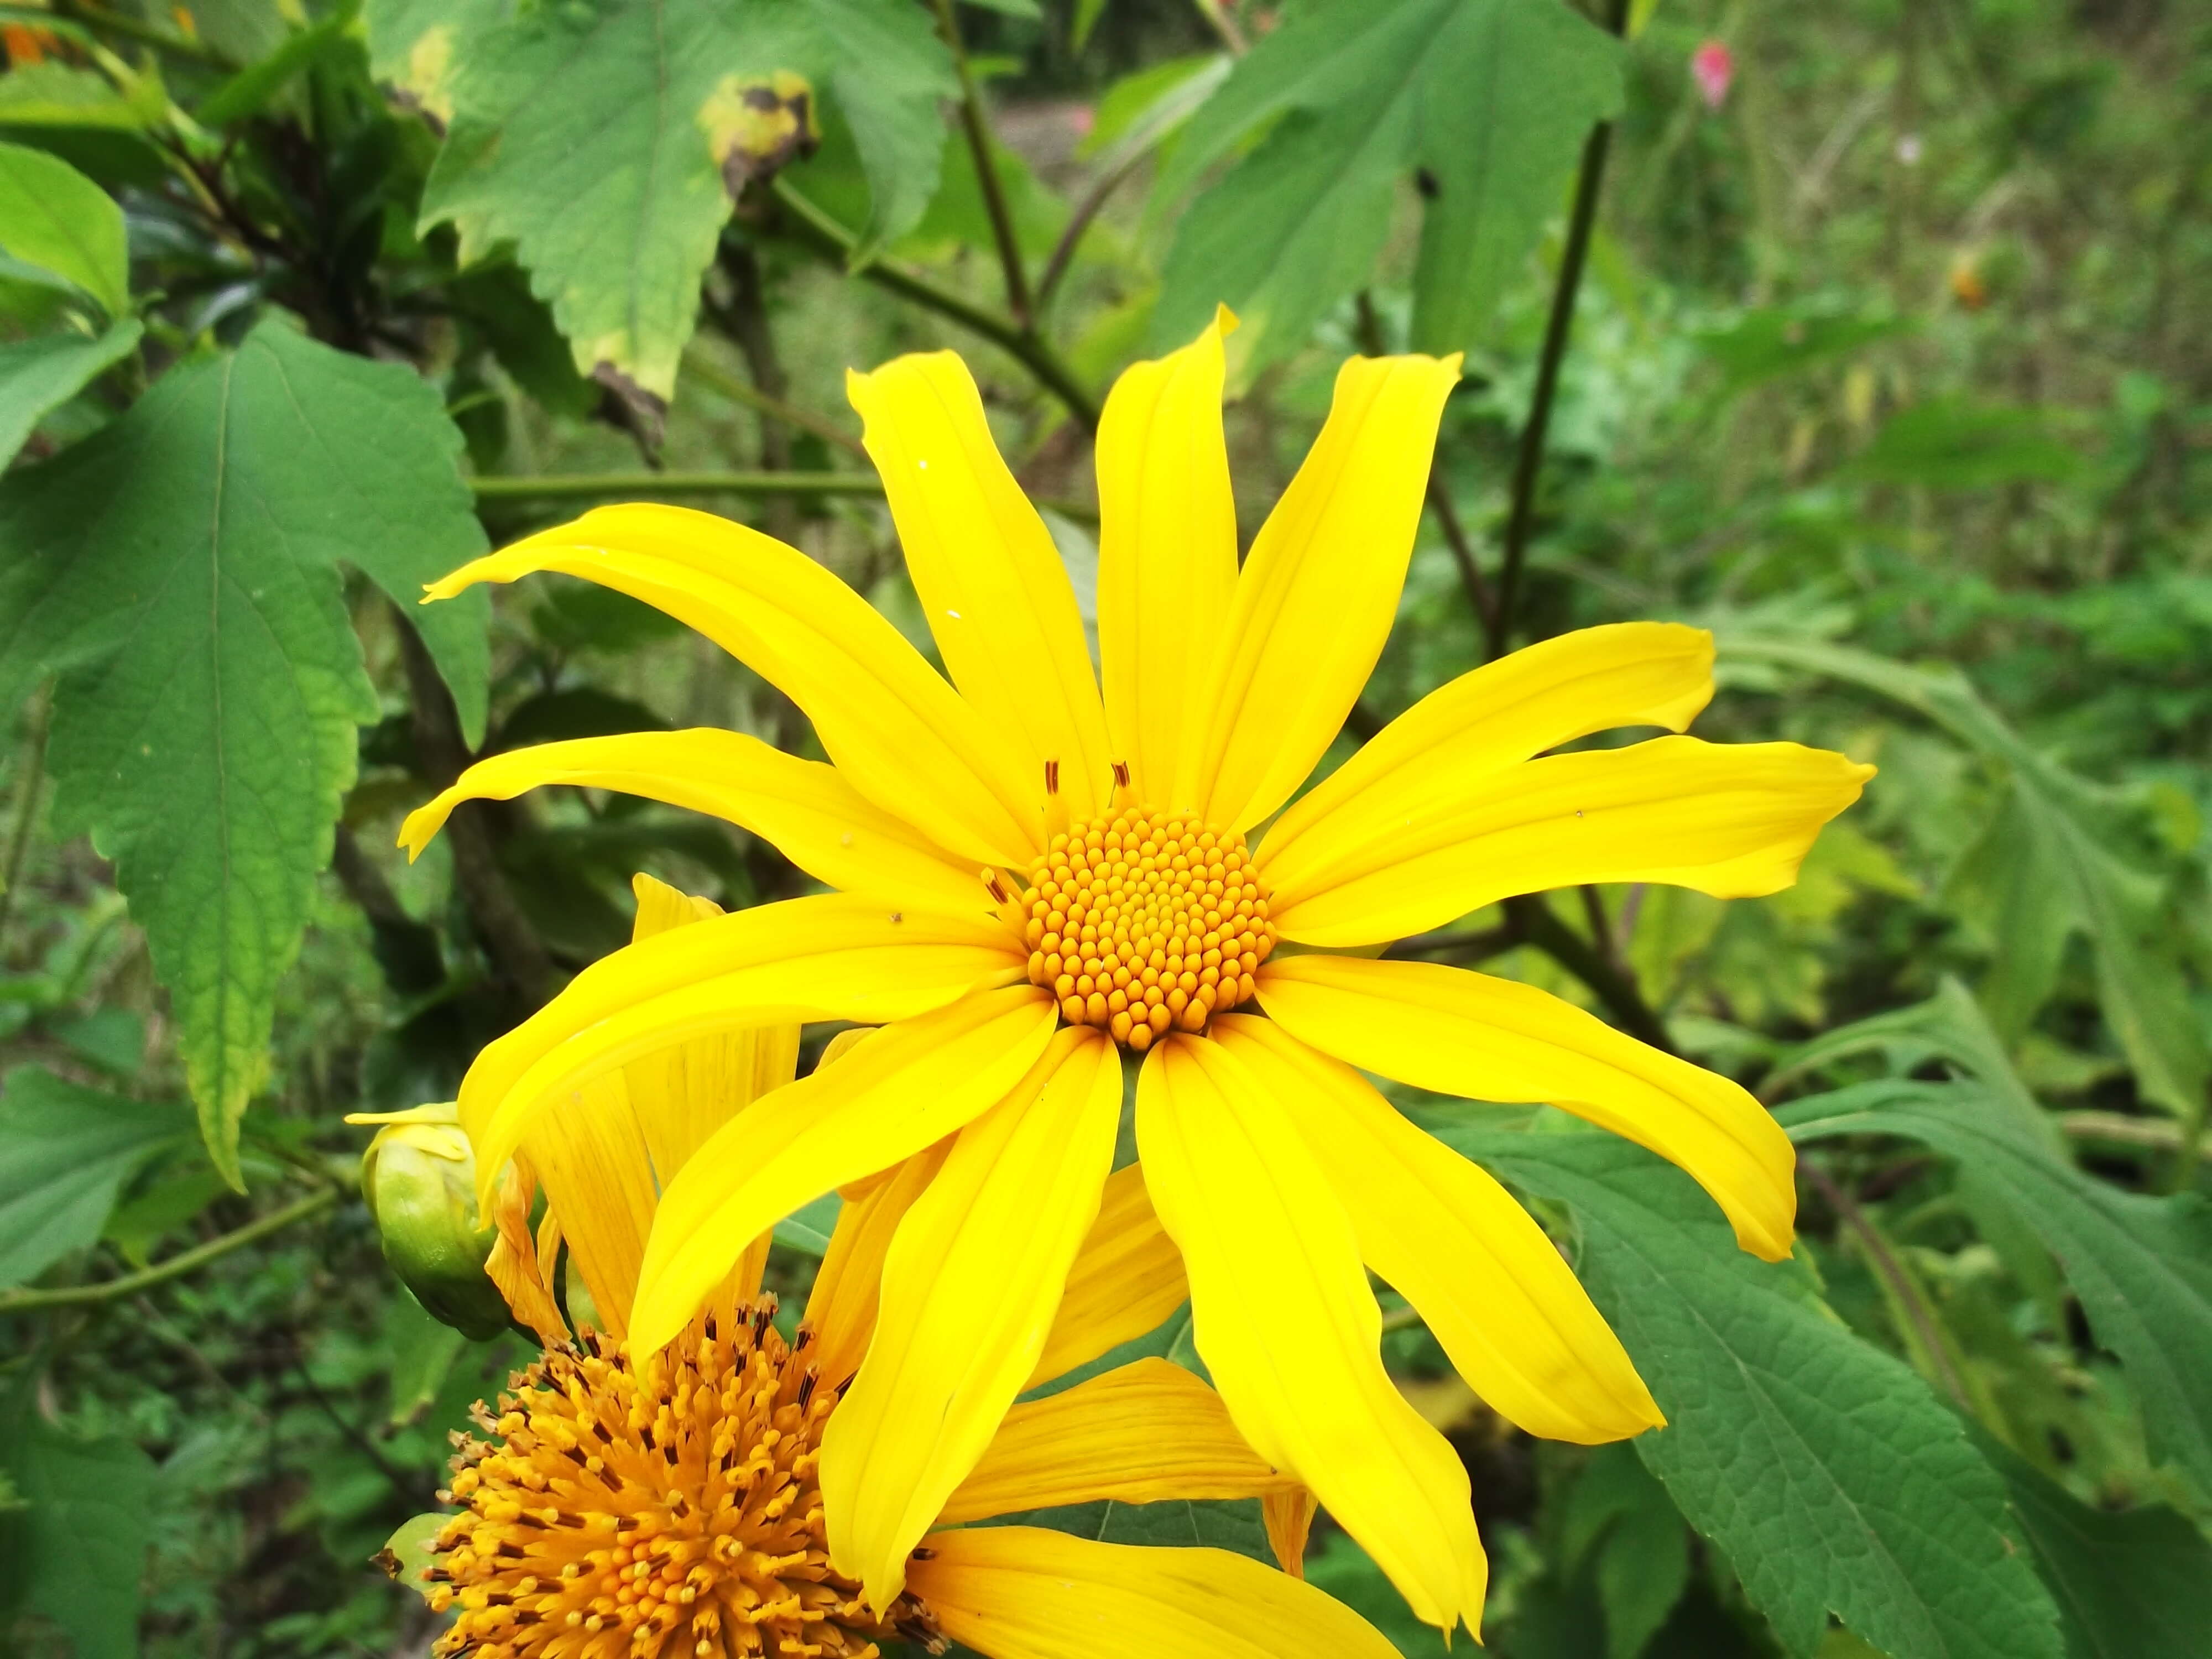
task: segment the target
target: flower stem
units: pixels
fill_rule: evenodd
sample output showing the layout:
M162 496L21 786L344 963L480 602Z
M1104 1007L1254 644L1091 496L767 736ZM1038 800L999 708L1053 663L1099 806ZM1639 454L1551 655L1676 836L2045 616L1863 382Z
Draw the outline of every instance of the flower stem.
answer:
M341 1189L335 1185L325 1187L231 1231L137 1272L93 1284L43 1289L21 1289L0 1293L0 1316L54 1307L93 1305L125 1297L185 1275L222 1256L333 1206L341 1196Z
M1489 653L1492 659L1505 653L1516 622L1543 451L1562 362L1567 348L1608 155L1613 123L1597 123L1585 142L1528 422L1523 429L1513 480L1502 568L1489 628ZM1608 0L1606 27L1618 38L1625 33L1629 0Z
M1008 308L1018 327L1026 333L1035 328L1035 311L1011 212L995 162L988 125L964 47L951 0L934 0L939 33L952 58L961 88L960 114L1002 266Z
M1087 432L1096 433L1099 416L1098 405L1042 337L970 302L908 269L878 258L854 273L915 304L945 316L1000 348L1020 362L1066 406ZM802 228L801 240L811 240L819 251L846 262L857 245L857 237L779 175L771 187L775 195Z

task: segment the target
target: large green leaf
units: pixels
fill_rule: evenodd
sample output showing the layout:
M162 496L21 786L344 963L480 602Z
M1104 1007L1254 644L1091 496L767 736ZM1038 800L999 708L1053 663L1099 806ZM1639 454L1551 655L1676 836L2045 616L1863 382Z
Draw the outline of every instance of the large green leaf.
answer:
M568 338L580 370L617 375L665 401L672 396L681 348L694 327L699 283L761 137L759 100L771 93L789 106L829 92L854 137L872 198L860 257L915 223L936 188L945 132L939 101L957 91L947 56L922 9L898 0L586 0L563 6L510 6L482 0L445 10L404 0L371 5L369 27L379 69L452 124L422 198L422 223L455 223L468 261L510 243Z
M1263 132L1259 147L1199 198L1182 220L1153 324L1158 344L1177 344L1225 301L1252 325L1240 349L1249 362L1295 349L1316 319L1365 280L1389 225L1393 180L1415 176L1425 204L1414 291L1413 344L1423 350L1449 351L1478 341L1501 292L1559 202L1559 186L1592 123L1618 111L1621 93L1617 43L1559 0L1338 0L1302 10L1248 53L1185 130L1158 186L1163 199L1181 196L1208 167Z
M1849 1133L1886 1133L1919 1140L1977 1173L1984 1191L2002 1194L2061 1261L2098 1341L2121 1358L2137 1398L2152 1451L2183 1465L2205 1490L2212 1490L2212 1204L2195 1194L2155 1198L2124 1192L2059 1162L1974 1086L1899 1083L1865 1085L1792 1103L1778 1114L1799 1141Z
M23 1066L9 1073L0 1099L0 1288L21 1284L72 1251L88 1247L100 1237L122 1182L151 1158L191 1133L191 1121L178 1108L146 1105L68 1082L38 1066Z
M2100 823L2114 815L2106 793L2039 753L1978 696L1967 678L1954 669L1923 669L1820 640L1730 631L1718 639L1723 664L1779 666L1839 678L1910 707L2010 773L2007 805L1968 862L1967 879L1995 896L1996 1011L2000 1030L2019 1032L2056 983L2058 947L2072 932L2085 933L2094 948L2100 1006L2146 1097L2186 1118L2202 1112L2212 1068L2203 1022L2191 1003L2183 971L2172 960L2158 884L2118 860L2106 848Z
M122 318L129 310L127 252L121 210L107 193L67 163L43 151L10 143L0 143L0 249L14 259L55 272L96 301L111 318Z
M2212 1628L2212 1544L2181 1515L2160 1504L2118 1513L2087 1507L1995 1440L1977 1433L1978 1443L2006 1480L2015 1514L2036 1553L2042 1575L2056 1597L2066 1636L2069 1659L2196 1659Z
M460 444L434 388L405 368L341 355L270 322L258 328L236 352L191 362L170 372L123 418L59 457L0 483L0 704L14 704L41 675L61 670L51 744L59 821L89 827L147 936L157 973L170 990L186 1074L212 1156L236 1184L236 1121L264 1074L276 984L297 954L315 875L328 860L338 801L356 774L356 726L380 713L345 611L338 564L354 565L416 617L472 732L481 729L486 696L485 605L415 610L422 584L481 551L483 540L456 462Z
M1954 488L1982 488L2030 481L2063 482L2078 476L2084 467L2081 453L2052 434L2043 416L2031 409L1971 404L1958 398L1942 398L1906 409L1891 418L1848 470L1851 475L1875 481Z
M43 1613L70 1638L76 1659L137 1659L141 1581L149 1536L148 1501L155 1471L144 1452L125 1438L79 1441L45 1421L34 1409L34 1390L24 1386L0 1401L0 1467L26 1507L0 1516L0 1560L30 1608Z
M94 337L67 331L0 344L0 468L12 459L39 422L135 349L143 330L135 319L125 322Z
M2055 1659L2063 1650L2053 1607L2011 1534L2003 1484L1966 1441L1961 1424L1902 1363L1859 1340L1819 1305L1792 1267L1763 1264L1737 1249L1727 1227L1689 1178L1632 1144L1600 1133L1509 1134L1468 1129L1438 1114L1431 1122L1444 1139L1526 1189L1571 1205L1582 1239L1579 1273L1619 1334L1669 1422L1635 1443L1692 1525L1718 1546L1792 1652L1809 1652L1832 1613L1893 1659Z

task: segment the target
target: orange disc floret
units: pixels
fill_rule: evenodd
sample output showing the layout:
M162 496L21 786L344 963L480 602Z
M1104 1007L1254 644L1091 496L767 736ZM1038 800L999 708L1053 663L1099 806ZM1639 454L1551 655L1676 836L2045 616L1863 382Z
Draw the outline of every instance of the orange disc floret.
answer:
M1171 1028L1201 1032L1213 1013L1235 1008L1253 995L1255 972L1276 945L1267 894L1242 835L1218 831L1192 816L1127 805L1054 836L1048 852L1032 864L1024 925L1030 981L1053 991L1066 1021L1106 1029L1119 1043L1140 1053Z
M817 1471L820 1435L840 1396L837 1388L817 1387L802 1328L795 1351L770 1323L775 1304L765 1300L721 1325L708 1315L642 1364L587 1332L514 1376L495 1417L479 1405L474 1418L485 1439L459 1437L448 1500L464 1507L436 1537L436 1563L424 1572L435 1610L459 1612L434 1652L510 1659L574 1654L598 1659L874 1659L881 1640L899 1638L933 1652L945 1646L924 1607L902 1595L879 1618L829 1560Z

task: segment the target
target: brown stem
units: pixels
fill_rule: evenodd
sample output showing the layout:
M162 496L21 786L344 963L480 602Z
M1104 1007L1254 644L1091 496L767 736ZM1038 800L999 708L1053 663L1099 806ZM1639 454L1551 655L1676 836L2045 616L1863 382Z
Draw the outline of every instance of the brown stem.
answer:
M1522 939L1540 949L1584 982L1629 1034L1649 1045L1670 1054L1675 1050L1661 1019L1644 1000L1631 973L1606 957L1597 947L1578 936L1553 914L1541 895L1522 895L1504 901L1508 922Z
M1533 522L1537 483L1560 368L1569 341L1579 288L1593 231L1612 133L1612 123L1601 121L1594 127L1585 143L1527 424L1523 430L1513 480L1502 568L1489 630L1489 653L1493 659L1504 653L1516 620L1527 547ZM1629 0L1608 0L1607 27L1617 37L1625 33Z
M777 354L767 309L763 283L757 261L750 249L739 243L726 243L720 264L732 279L732 295L726 313L730 332L744 356L752 383L764 400L781 404L788 387L788 379ZM760 465L764 471L784 472L791 469L790 441L787 429L775 422L762 422ZM787 544L794 541L799 520L797 502L787 494L768 497L764 513L769 534Z
M474 928L500 977L511 988L517 1000L532 1012L550 1000L558 988L559 975L544 945L522 913L500 868L483 802L471 801L458 806L446 829L457 885ZM421 773L434 788L443 789L456 780L471 760L452 696L411 620L397 612L403 659L409 688L412 732Z
M1141 146L1134 148L1130 155L1100 178L1076 209L1051 252L1037 286L1036 305L1041 313L1048 305L1070 266L1074 253L1082 239L1111 194L1134 173L1148 152Z
M47 1289L19 1289L0 1293L0 1316L37 1309L95 1304L129 1296L185 1274L216 1259L333 1206L341 1195L340 1188L330 1185L226 1234L137 1272L96 1283Z
M962 90L960 106L961 119L992 227L1003 274L1008 309L1024 333L1035 329L1035 313L1012 217L996 167L988 126L958 27L952 0L934 0L939 33L952 58Z

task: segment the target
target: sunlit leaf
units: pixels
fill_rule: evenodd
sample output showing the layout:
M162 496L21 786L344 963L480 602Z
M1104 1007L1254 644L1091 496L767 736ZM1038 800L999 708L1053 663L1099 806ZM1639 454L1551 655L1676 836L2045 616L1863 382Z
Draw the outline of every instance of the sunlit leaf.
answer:
M436 389L404 368L341 355L269 322L237 349L173 368L121 419L54 459L0 483L0 702L17 702L39 678L59 670L51 756L60 822L90 829L148 938L156 971L170 990L185 1068L212 1157L235 1184L237 1121L264 1075L276 984L296 955L314 878L330 857L332 819L356 767L356 727L380 714L344 608L339 565L355 566L419 621L469 726L480 731L487 691L483 604L417 611L421 585L474 556L483 545Z
M0 467L10 461L40 420L135 349L143 331L137 320L128 320L94 338L67 331L0 344Z
M2203 1486L2212 1490L2212 1204L2196 1193L2155 1198L2122 1191L2059 1162L1974 1088L1903 1083L1865 1085L1792 1103L1778 1113L1800 1143L1848 1133L1887 1133L1921 1141L1976 1171L1986 1191L2001 1195L2059 1259L2098 1341L2120 1358L2140 1405L2152 1453L2182 1464Z
M1582 1245L1577 1270L1594 1299L1619 1334L1669 1422L1633 1443L1692 1525L1717 1544L1791 1652L1810 1651L1831 1613L1893 1659L2057 1659L2063 1650L2054 1608L2012 1535L2003 1484L1967 1443L1961 1424L1902 1363L1857 1340L1813 1302L1796 1267L1763 1264L1735 1248L1727 1225L1688 1178L1636 1146L1598 1133L1513 1134L1468 1129L1438 1113L1430 1127L1514 1183L1572 1207Z
M470 262L510 245L570 344L579 370L614 378L665 403L672 395L681 349L693 330L700 282L742 183L805 152L819 126L813 100L828 95L854 133L872 198L858 258L913 226L935 190L945 132L939 101L957 91L947 56L922 9L895 0L600 0L561 7L512 7L484 0L443 11L408 0L385 0L369 9L374 64L451 127L424 191L422 224L454 223Z
M67 163L46 153L20 145L0 143L0 248L14 259L59 274L98 303L111 318L123 318L129 310L127 254L121 210L106 191Z

